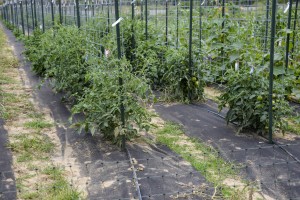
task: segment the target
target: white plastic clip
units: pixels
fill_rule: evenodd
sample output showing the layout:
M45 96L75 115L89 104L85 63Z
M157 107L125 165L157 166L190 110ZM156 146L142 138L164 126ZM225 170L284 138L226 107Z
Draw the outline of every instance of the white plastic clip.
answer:
M290 5L288 1L287 6L284 11L285 14L289 9Z
M122 21L123 19L121 16L117 21L112 24L112 27L116 26L116 25Z
M133 4L134 4L136 0L134 0L130 3Z
M202 4L201 2L201 6L204 5L205 1L206 0L203 0Z

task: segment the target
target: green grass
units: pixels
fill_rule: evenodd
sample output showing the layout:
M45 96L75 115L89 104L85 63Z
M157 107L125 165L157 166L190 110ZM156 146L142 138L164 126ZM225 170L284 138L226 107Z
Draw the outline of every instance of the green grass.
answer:
M29 199L44 200L73 200L80 199L80 193L70 186L69 182L65 180L64 175L64 170L58 167L53 165L49 165L49 166L37 171L38 167L34 167L28 166L31 170L31 174L26 174L19 178L19 182L16 187L21 191L20 198L25 200ZM45 174L47 177L47 182L39 183L39 190L37 191L31 190L27 190L27 187L21 182L29 182L30 179L37 178L44 176Z
M34 107L32 103L25 100L29 97L28 96L27 94L20 94L20 95L12 93L4 92L2 91L0 98L1 102L0 113L0 117L4 119L5 120L12 120L16 117L21 113L32 112L34 109ZM1 87L0 89L1 91Z
M5 76L2 74L0 74L0 85L6 84L10 84L15 83L15 80L13 78Z
M284 130L288 132L294 133L295 134L300 135L300 116L293 116L291 117L290 117L287 119L288 123L287 127Z
M70 199L71 200L80 198L80 193L79 193L70 186L70 185L64 178L63 170L58 167L53 166L49 166L45 168L44 168L42 172L42 173L47 175L47 177L49 177L52 183L51 182L50 190L47 191L47 196L42 198L45 199L62 200L66 199L66 200Z
M33 157L31 153L29 152L20 152L20 154L16 159L17 162L28 162L33 160Z
M24 127L29 128L40 130L45 128L49 128L53 126L53 124L43 120L44 119L35 119L32 121L24 123Z
M82 199L81 194L76 191L69 183L65 177L64 170L52 164L49 159L54 151L55 145L51 140L44 132L47 128L51 128L54 124L47 122L44 118L44 114L37 111L34 106L29 100L30 96L26 91L22 92L22 83L15 77L19 76L17 69L18 65L18 61L13 55L13 51L7 44L7 40L3 30L0 29L0 117L6 121L6 125L12 128L17 128L18 132L9 135L9 141L6 146L11 149L14 156L14 168L21 170L15 171L16 179L16 183L18 190L18 199L54 200L65 200ZM24 116L29 120L24 123ZM36 191L37 186L40 188Z
M49 138L44 135L39 135L34 133L32 134L21 134L14 136L14 140L6 145L14 152L19 153L19 156L17 157L17 161L20 162L30 161L36 159L42 159L44 160L49 158L49 154L53 151L55 146L54 145L50 140Z
M242 197L244 195L242 191L230 187L223 183L225 179L233 179L244 184L247 188L248 184L238 178L239 171L236 166L231 163L224 160L216 150L212 147L194 138L190 138L185 135L182 129L179 125L173 123L167 122L163 128L157 129L155 133L157 138L155 139L159 142L167 146L172 150L181 156L187 161L209 181L222 193L223 197L227 199L231 199L236 196ZM238 192L241 195L237 195ZM233 199L239 199L238 197Z

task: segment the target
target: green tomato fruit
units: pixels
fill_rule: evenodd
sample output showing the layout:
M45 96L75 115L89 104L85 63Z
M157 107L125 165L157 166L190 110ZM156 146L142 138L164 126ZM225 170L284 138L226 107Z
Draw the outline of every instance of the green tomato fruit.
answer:
M263 99L263 98L260 94L258 97L257 95L257 100L260 101L264 100Z

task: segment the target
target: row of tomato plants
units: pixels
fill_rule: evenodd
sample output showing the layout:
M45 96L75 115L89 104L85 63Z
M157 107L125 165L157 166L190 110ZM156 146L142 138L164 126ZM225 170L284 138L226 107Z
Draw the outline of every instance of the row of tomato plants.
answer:
M238 30L234 22L227 24L226 28L221 31L217 31L204 41L201 50L193 43L193 54L191 66L188 57L188 42L186 38L180 40L180 45L164 45L164 37L158 37L156 27L150 24L148 39L145 41L144 26L143 21L126 19L122 24L122 45L123 58L119 60L116 55L117 49L116 40L113 32L104 31L98 38L99 41L87 42L91 39L96 38L93 32L85 31L96 25L94 21L81 30L74 27L67 27L57 26L43 34L37 30L34 35L25 40L27 48L25 53L33 64L33 70L38 74L50 79L55 90L67 92L68 98L73 101L72 114L84 113L86 117L84 121L78 122L74 125L80 129L90 130L93 134L100 131L108 138L118 142L121 135L125 134L128 139L137 134L137 129L148 129L151 118L145 107L146 104L152 103L155 98L150 89L161 90L165 97L181 101L198 100L203 99L203 92L204 84L210 82L208 73L219 68L214 76L226 83L226 89L220 99L220 109L229 106L229 111L227 115L227 121L237 122L241 128L253 128L263 132L267 130L268 124L268 71L267 67L268 57L261 52L257 52L259 41L254 36L247 42L246 37L254 31L254 23L245 24ZM285 79L275 80L273 108L275 127L281 127L285 125L284 117L291 112L286 99L290 85L279 82ZM207 26L205 30L220 28L222 20L215 19L211 21L202 22ZM120 101L125 105L125 112L126 126L122 126L121 122ZM249 73L249 66L260 66L263 59L267 63L262 67L256 67L253 73ZM123 88L119 86L119 77L123 78L124 82ZM210 67L203 57L210 61L214 65ZM181 29L181 34L186 35L187 29ZM238 61L239 71L233 67ZM276 64L280 60L277 56ZM221 53L223 57L220 61ZM103 44L98 46L94 44Z
M173 41L166 46L164 37L160 33L163 28L153 24L148 25L148 36L146 41L143 21L137 19L133 21L128 20L122 24L123 32L124 54L134 67L134 73L144 72L150 85L156 89L164 91L171 96L180 91L181 96L177 96L177 100L187 98L190 92L198 99L203 99L203 86L210 82L224 83L226 88L219 100L219 108L229 107L226 117L227 122L235 122L240 126L240 130L247 128L255 129L263 133L267 132L269 121L269 62L268 41L261 37L265 31L265 22L250 14L247 20L241 21L226 19L226 26L221 30L224 20L214 17L202 21L203 35L207 37L201 41L201 49L200 47L197 33L193 33L192 54L192 63L189 63L188 44L188 29L179 29L179 46ZM285 39L288 34L298 34L285 28L285 23L279 18L283 15L279 11L277 25L278 29L277 34L274 73L273 77L275 81L272 96L274 126L284 130L287 125L285 119L291 112L287 99L299 85L299 69L299 52L294 52L293 59L289 59L289 65L286 71L284 70L285 56ZM176 38L175 27L171 27L170 38ZM216 17L218 9L213 11ZM267 49L264 49L265 41Z
M177 99L186 100L187 85L192 83L193 92L199 90L199 94L194 98L202 98L202 93L203 85L200 85L196 77L190 82L187 78L183 81L178 81L178 77L186 76L188 75L180 74L173 78L173 70L175 66L171 65L165 67L163 71L157 72L160 76L159 83L153 78L154 74L149 72L149 67L157 67L152 63L148 64L142 63L135 63L124 55L121 59L117 59L117 55L114 33L108 33L101 36L102 46L97 48L95 44L89 43L84 31L76 27L56 26L43 33L39 30L35 30L32 36L25 39L26 50L25 54L32 63L32 68L35 73L48 79L54 90L58 92L64 92L67 98L72 104L72 112L73 116L79 113L84 113L85 117L83 121L78 121L73 124L81 132L82 130L89 131L93 134L98 133L102 133L106 138L110 139L119 144L122 135L129 139L137 135L138 131L142 129L149 130L151 118L146 106L154 102L155 98L152 94L152 80L157 84L163 84L168 94ZM164 52L163 58L175 59L173 54L175 50L165 48L159 46ZM120 106L122 102L125 108L125 127L122 123ZM150 62L159 63L162 58L154 57ZM182 52L182 62L186 61L186 54L184 49ZM143 57L144 52L140 52L133 55ZM123 85L119 86L119 78L123 79ZM98 49L97 53L90 51L94 48ZM143 71L142 66L147 65ZM184 69L185 74L189 73ZM149 45L146 41L144 45ZM110 52L105 54L106 50ZM142 61L146 62L146 58Z

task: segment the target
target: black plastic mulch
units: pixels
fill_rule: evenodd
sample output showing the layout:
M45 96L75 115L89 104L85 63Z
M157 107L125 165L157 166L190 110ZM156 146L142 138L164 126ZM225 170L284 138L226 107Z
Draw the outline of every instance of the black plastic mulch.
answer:
M218 149L223 157L229 161L234 162L237 166L237 168L241 168L241 173L249 180L256 182L264 194L276 199L295 199L300 197L300 166L298 160L300 157L299 139L292 141L282 140L276 141L281 144L293 144L286 147L269 144L265 139L249 134L237 134L237 128L230 124L228 126L224 119L217 115L218 111L215 103L209 102L209 104L185 105L180 104L170 105L156 104L155 109L163 119L176 122L183 125L187 135L191 137L198 138L203 141L210 144ZM238 166L240 163L243 167ZM225 115L224 112L220 114Z
M10 149L7 148L8 138L7 132L4 128L4 121L0 119L0 199L7 200L12 200L16 199L16 188L15 179L12 168L12 155Z

